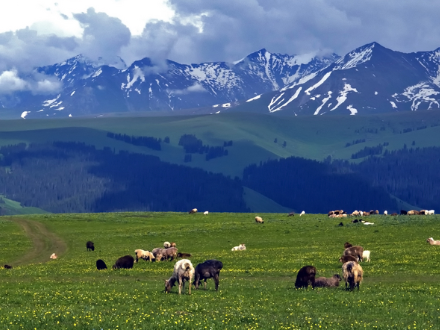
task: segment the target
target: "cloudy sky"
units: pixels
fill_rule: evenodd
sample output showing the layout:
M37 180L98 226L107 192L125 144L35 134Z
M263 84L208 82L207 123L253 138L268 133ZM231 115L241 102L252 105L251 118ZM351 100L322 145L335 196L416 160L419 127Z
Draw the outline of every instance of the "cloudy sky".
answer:
M10 77L22 72L29 72L33 67L56 63L81 53L93 58L102 57L110 59L120 56L129 64L138 59L149 57L158 62L166 58L182 63L197 63L205 61L234 61L262 48L278 53L297 54L315 54L333 52L341 55L366 43L376 41L389 48L405 52L424 50L433 50L440 47L440 26L438 16L440 12L440 2L429 0L404 0L394 1L372 0L145 0L13 0L0 3L0 86L6 73Z

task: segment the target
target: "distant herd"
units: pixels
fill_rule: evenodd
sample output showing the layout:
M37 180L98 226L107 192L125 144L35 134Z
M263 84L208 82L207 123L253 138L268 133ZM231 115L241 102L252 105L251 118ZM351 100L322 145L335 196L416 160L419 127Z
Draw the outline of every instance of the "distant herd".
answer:
M188 293L191 294L191 288L192 284L197 289L201 281L204 280L204 287L206 290L207 279L212 278L215 284L215 289L218 290L220 272L223 267L223 263L219 260L211 259L199 264L194 268L190 260L191 254L187 253L178 252L175 242L164 242L163 248L154 248L151 252L146 250L138 249L134 250L134 256L128 255L118 258L112 268L115 269L130 269L141 259L151 262L156 261L173 261L174 259L183 258L175 263L172 276L167 280L165 280L165 292L170 292L173 286L177 283L180 295L186 281L190 283ZM295 283L295 288L307 288L310 284L313 288L318 287L338 287L343 278L345 282L345 289L350 290L358 288L363 279L363 270L359 262L364 261L370 262L370 251L365 249L361 246L354 246L347 241L344 245L344 250L339 260L342 264L342 278L338 273L329 278L321 277L316 278L317 271L316 267L310 265L302 267L298 272ZM434 210L423 210L419 211L413 210L407 211L401 210L400 215L431 215L435 214ZM352 216L367 216L375 214L379 214L379 210L361 211L356 210L349 215ZM328 218L347 217L347 213L342 210L328 211ZM108 269L103 259L96 260L96 268L100 270ZM232 248L231 251L241 251L246 250L246 244L242 243ZM87 251L95 251L95 247L93 241L86 241L86 247ZM440 245L440 240L435 240L431 237L426 240L431 245ZM264 220L259 216L255 216L255 222L263 224ZM197 208L189 210L188 214L193 214L197 213ZM58 259L57 255L54 252L49 259ZM374 224L355 219L353 222L362 222L365 224ZM4 265L5 270L14 268L9 265ZM295 212L291 212L287 216L294 216ZM305 214L305 211L301 211L300 216ZM384 211L383 215L388 215L387 211ZM203 213L208 216L208 210ZM393 213L392 216L397 216L397 213Z

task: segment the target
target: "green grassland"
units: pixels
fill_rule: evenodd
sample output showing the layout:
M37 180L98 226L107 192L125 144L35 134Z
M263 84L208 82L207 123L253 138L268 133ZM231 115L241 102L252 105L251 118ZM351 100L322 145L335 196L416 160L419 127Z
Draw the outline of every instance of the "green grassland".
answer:
M409 148L415 140L415 147L440 146L440 111L405 112L370 116L307 116L303 117L226 112L221 114L190 116L153 116L82 118L39 120L16 120L0 121L0 146L22 142L30 143L35 142L39 143L56 140L63 141L78 141L94 145L99 148L108 147L117 150L125 150L155 155L168 162L201 168L212 172L241 177L243 168L249 165L270 159L293 156L321 160L329 156L339 159L349 159L352 154L367 146L376 146L387 141L388 145L387 150L402 149L405 143ZM184 150L177 144L182 134L194 134L206 144L212 146L222 146L224 141L234 140L233 147L227 147L230 155L206 161L204 155L194 154L192 162L184 163ZM170 137L170 144L162 143L162 151L156 151L143 147L138 147L106 137L108 131L136 136L152 136L158 138ZM360 143L345 148L346 144L359 139L366 139L365 143ZM405 128L413 131L401 134ZM286 140L286 148L282 145Z
M48 212L38 208L34 207L23 207L20 203L6 198L0 195L0 207L3 213L3 215L7 215L28 214L44 214L48 213Z
M351 224L350 219L343 219L344 227L337 226L341 219L329 219L324 215L311 215L288 217L284 214L258 214L266 220L261 226L253 221L255 214L216 213L191 215L182 213L103 213L99 214L76 214L0 217L0 262L15 264L12 270L0 269L0 328L9 329L291 329L423 329L438 328L440 313L440 247L427 245L426 237L438 238L439 216L395 217L373 216L369 219L374 225ZM219 292L215 292L212 280L208 281L208 290L193 290L191 296L186 293L179 296L175 287L170 294L164 294L164 280L171 275L174 262L151 263L142 261L129 270L96 270L95 261L101 257L110 267L119 256L131 254L138 248L149 249L161 246L164 240L176 242L180 252L192 253L191 259L194 265L207 259L219 259L225 264L220 276ZM363 262L364 279L359 291L349 292L340 288L296 290L294 284L297 271L304 265L315 265L319 276L329 277L336 273L341 274L341 265L338 261L346 241L360 245L371 251L371 263ZM58 251L59 243L39 248L46 253L47 263L28 262L23 256L36 249L31 244L35 237L28 238L19 228L25 222L40 225L40 231L56 234L66 245ZM230 248L245 242L247 251L231 252ZM95 252L86 252L86 240L95 241ZM59 253L59 259L49 261L49 255L53 252Z

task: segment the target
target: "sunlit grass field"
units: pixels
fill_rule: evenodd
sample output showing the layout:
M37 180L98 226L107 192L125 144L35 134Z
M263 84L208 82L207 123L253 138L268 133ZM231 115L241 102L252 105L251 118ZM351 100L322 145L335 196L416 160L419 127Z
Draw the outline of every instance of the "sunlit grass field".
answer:
M367 219L375 225L352 224L350 219L343 219L344 227L337 226L342 219L328 219L326 215L310 215L289 217L285 214L258 214L265 220L265 224L255 224L254 214L212 213L207 215L179 213L105 213L95 214L27 215L0 218L0 265L14 262L34 247L16 221L22 219L41 222L50 231L62 238L67 245L67 250L56 260L41 263L19 265L10 270L0 269L0 329L321 329L438 329L440 318L440 246L431 246L425 241L429 237L440 238L440 216L373 216ZM164 280L171 276L174 262L150 262L141 261L130 270L112 270L111 267L117 258L127 254L134 255L134 249L141 248L147 250L162 246L164 241L176 242L180 252L191 253L194 266L207 259L217 259L223 261L224 267L220 274L219 292L215 292L213 280L208 280L208 290L200 289L178 296L176 286L169 295L164 293ZM319 276L329 277L336 273L341 274L341 265L338 261L346 241L371 251L371 263L363 262L364 279L359 292L345 292L343 281L339 288L298 290L294 288L296 273L303 265L315 265ZM96 271L95 262L101 258L107 263L108 270ZM231 252L231 247L245 242L248 250ZM94 252L87 252L85 242L92 239L96 248Z

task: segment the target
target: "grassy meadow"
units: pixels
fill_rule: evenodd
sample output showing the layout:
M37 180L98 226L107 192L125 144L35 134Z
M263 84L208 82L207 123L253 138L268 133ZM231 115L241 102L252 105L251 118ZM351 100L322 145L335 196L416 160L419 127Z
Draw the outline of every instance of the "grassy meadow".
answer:
M208 214L164 213L127 213L22 215L0 217L0 263L14 265L13 270L0 269L0 329L321 329L437 329L440 316L440 246L431 246L425 242L428 237L438 238L440 216L373 216L368 219L375 225L352 224L349 219L343 219L344 227L337 226L342 219L328 219L326 215L311 215L289 217L285 214L258 214L266 220L264 224L256 224L253 219L256 214L212 213ZM164 294L164 280L171 276L174 262L139 262L130 270L95 270L95 260L102 258L110 269L117 257L133 253L138 248L149 250L161 246L164 241L175 241L180 252L191 253L194 266L207 259L220 259L225 266L220 274L219 292L215 292L213 280L208 280L208 290L201 289L179 295L175 286L170 294ZM294 288L296 273L303 265L315 265L319 276L329 277L342 271L338 260L346 240L371 251L371 263L363 262L364 279L359 292L345 292L343 281L340 288L298 290ZM231 248L241 243L246 243L247 251L231 252ZM96 248L94 252L86 252L85 242L92 239ZM48 260L52 251L59 254L58 260Z

